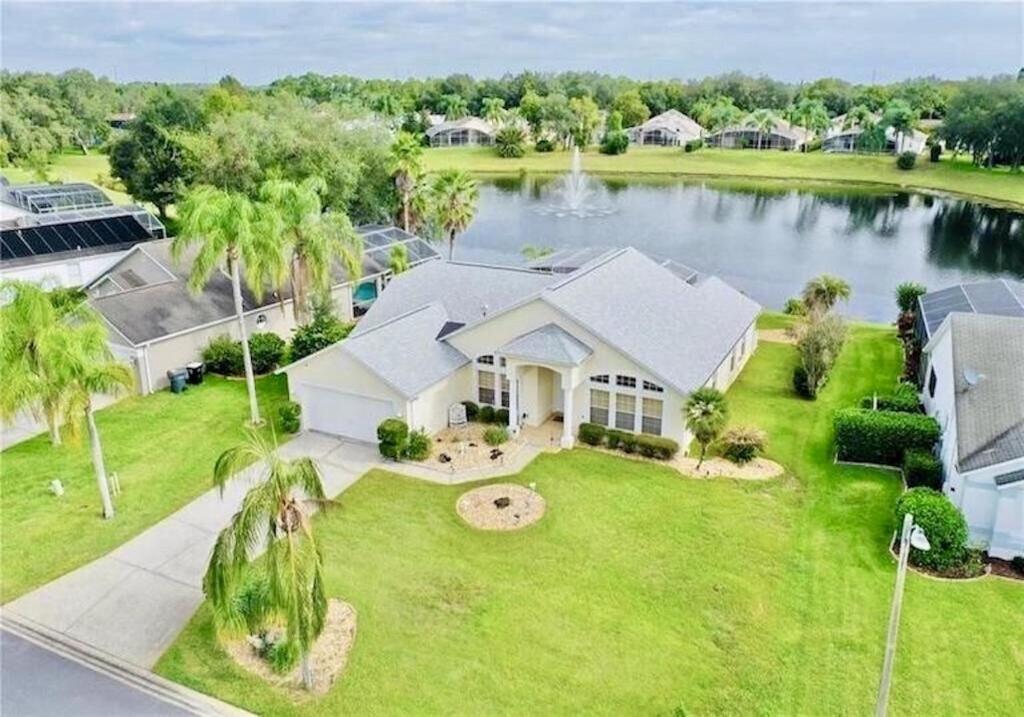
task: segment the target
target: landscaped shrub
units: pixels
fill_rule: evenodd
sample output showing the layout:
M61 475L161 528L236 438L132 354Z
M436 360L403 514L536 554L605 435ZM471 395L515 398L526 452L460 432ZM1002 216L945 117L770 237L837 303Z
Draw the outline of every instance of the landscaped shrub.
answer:
M887 411L874 411L857 408L850 408L837 411L834 418L835 439L839 460L892 465L901 465L905 451L910 449L931 450L940 437L940 427L935 419L927 415Z
M809 315L807 322L801 325L796 345L803 371L801 376L794 375L794 386L801 395L813 400L825 385L845 342L846 326L842 318L836 314L813 311ZM811 307L815 304L807 302Z
M662 460L669 460L675 456L679 449L679 444L675 441L669 438L644 434L639 434L636 438L637 449L641 455L650 458L654 458Z
M431 444L429 435L423 430L417 430L409 433L403 453L404 458L415 461L422 461L428 458L430 454Z
M307 324L296 329L292 338L290 356L291 361L297 361L343 339L351 332L353 325L342 321L327 307L316 307L314 311L313 319Z
M1015 556L1011 561L1011 566L1024 577L1024 556Z
M758 428L738 426L728 429L720 440L723 455L729 460L740 465L745 464L755 459L763 452L766 441L766 434Z
M468 401L461 401L466 410L466 416L468 421L475 421L478 417L480 407L475 402L467 400Z
M271 644L264 653L264 657L275 673L285 674L291 671L295 667L299 660L300 652L295 642L284 638L282 641Z
M508 441L509 437L507 429L502 426L490 426L484 432L483 437L485 442L489 445L494 446L498 446Z
M694 139L685 143L684 148L684 153L691 153L703 148L705 142L701 139Z
M288 433L295 433L299 431L301 426L300 415L301 417L301 405L293 401L288 401L279 408L279 417L282 430Z
M795 391L798 395L804 398L813 399L814 397L810 392L808 380L806 371L802 365L797 365L793 370L792 384Z
M377 428L377 435L379 443L379 451L382 456L396 460L401 458L406 448L409 436L408 426L404 420L397 418L389 418L382 421Z
M244 374L244 365L241 344L225 334L218 336L211 340L201 354L207 371L224 376L240 376Z
M478 414L478 420L483 423L493 423L495 418L495 411L494 407L486 404L480 406Z
M621 449L622 443L625 438L631 434L617 429L608 429L605 433L605 438L608 448L615 450Z
M600 152L607 155L617 155L626 153L629 146L629 135L624 131L621 130L617 131L611 131L605 134L601 142L599 149Z
M520 127L514 126L506 126L499 130L494 138L495 150L499 157L506 158L521 158L525 153L524 144L526 139L525 132Z
M807 307L804 301L799 298L792 297L787 299L783 308L783 313L793 316L804 316L807 312Z
M862 398L860 404L861 408L910 413L922 413L922 407L915 387L911 384L901 383L893 393L877 396L866 396Z
M905 513L912 513L914 522L923 530L930 544L930 550L924 551L911 547L910 563L940 571L946 571L962 565L967 556L968 529L963 514L941 493L930 488L920 487L907 491L897 500L895 512L897 530L901 529Z
M505 426L509 425L509 413L508 409L500 408L502 409L497 409L494 413L494 422L500 425Z
M908 487L912 488L921 486L940 490L943 482L943 473L941 461L930 452L918 449L911 449L906 451L903 462L903 471L904 479Z
M269 616L268 606L270 602L267 597L270 587L269 581L265 573L258 571L249 571L246 575L242 584L236 593L234 599L234 608L245 624L247 635L259 635L264 631L266 621Z
M605 427L598 424L584 422L579 425L578 434L579 440L587 445L596 446L600 445L604 442L607 431Z
M254 373L258 375L271 372L279 365L284 354L286 345L283 339L276 334L269 332L253 333L249 338L250 355Z
M623 432L618 444L619 449L628 454L632 454L638 451L638 435L631 433Z
M539 153L546 153L554 151L555 147L554 143L550 139L542 138L537 141L535 145L535 150Z
M913 169L916 163L917 157L915 153L907 151L909 152L904 152L898 155L896 162L897 166L900 170L908 171Z
M932 143L929 148L929 158L931 162L939 162L942 152L942 148L941 144L937 143Z

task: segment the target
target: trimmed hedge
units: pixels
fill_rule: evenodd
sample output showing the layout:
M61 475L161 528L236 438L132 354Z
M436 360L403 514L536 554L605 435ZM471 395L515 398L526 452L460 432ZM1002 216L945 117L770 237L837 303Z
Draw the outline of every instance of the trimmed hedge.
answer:
M873 409L877 398L877 410L910 413L922 413L923 410L915 388L908 384L902 384L891 394L872 396L866 396L861 399L860 406L866 409Z
M216 374L226 376L244 376L244 364L241 343L232 339L229 335L223 334L212 339L203 350L201 355L207 371Z
M635 434L615 429L608 429L598 424L588 423L581 423L578 430L578 437L581 442L593 446L605 446L613 450L620 450L628 454L638 453L646 457L664 460L668 460L675 456L679 449L679 444L672 439L645 434Z
M896 163L897 167L901 170L906 171L912 170L916 163L917 157L915 153L907 151L902 153L897 156Z
M966 522L962 514L942 493L926 487L918 487L907 491L896 501L895 514L897 530L901 528L905 513L911 513L915 522L924 532L930 544L930 550L922 551L912 547L910 554L910 563L940 571L945 571L961 566L968 557L967 545L968 533Z
M268 373L276 369L284 356L286 345L285 341L278 335L270 332L253 333L248 340L252 364L254 373L259 375Z
M912 449L929 451L940 438L940 427L936 420L930 416L889 411L874 411L857 408L837 410L834 418L835 442L839 460L890 465L901 465L905 452Z
M508 409L501 408L494 411L494 422L503 426L509 425L509 419L510 415Z
M397 418L389 418L382 421L377 428L377 435L379 443L379 451L382 456L396 460L402 457L406 449L409 436L408 426L404 420Z
M598 446L604 443L607 431L605 427L598 424L590 423L580 423L578 431L578 436L581 442L593 446Z
M485 404L480 406L477 416L479 421L485 423L493 423L495 419L495 410L493 406Z
M644 434L640 434L636 436L637 440L637 447L641 455L651 458L655 458L661 460L669 460L675 456L679 449L679 444L675 441L671 439L663 437Z
M478 404L472 401L467 400L462 402L462 404L466 410L466 416L468 421L476 421L480 410Z
M930 452L917 449L911 449L906 451L903 462L903 473L906 484L910 488L921 486L941 490L943 479L943 471L941 461Z

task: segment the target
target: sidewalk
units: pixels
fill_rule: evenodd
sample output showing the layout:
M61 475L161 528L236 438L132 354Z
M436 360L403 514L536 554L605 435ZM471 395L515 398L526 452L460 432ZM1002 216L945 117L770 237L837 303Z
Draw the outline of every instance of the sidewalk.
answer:
M191 618L203 599L201 584L215 539L240 506L256 467L230 481L222 498L215 488L114 551L4 606L5 610L138 667L150 670ZM320 434L305 432L280 448L281 455L290 458L307 455L317 460L323 475L327 494L334 498L370 469L379 465L379 457L374 446L346 442Z

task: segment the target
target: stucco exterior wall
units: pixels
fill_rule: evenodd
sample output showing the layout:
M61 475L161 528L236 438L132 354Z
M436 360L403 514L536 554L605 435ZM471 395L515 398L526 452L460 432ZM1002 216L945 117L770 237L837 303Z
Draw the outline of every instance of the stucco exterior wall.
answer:
M447 426L449 406L472 397L473 390L473 370L470 364L457 370L451 377L438 383L424 391L411 402L409 422L410 429L424 429L429 433L440 431Z
M347 393L359 394L392 401L395 407L406 407L404 413L408 416L408 403L405 397L386 383L361 363L346 353L336 348L323 352L312 360L294 365L287 369L289 392L293 400L299 400L299 387L304 384L323 386Z

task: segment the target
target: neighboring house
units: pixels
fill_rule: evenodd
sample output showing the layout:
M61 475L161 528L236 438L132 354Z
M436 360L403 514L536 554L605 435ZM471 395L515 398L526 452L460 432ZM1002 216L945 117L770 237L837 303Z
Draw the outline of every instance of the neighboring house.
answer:
M476 117L467 117L456 120L443 122L432 126L425 131L431 146L458 146L489 145L493 144L497 129L487 121Z
M704 134L704 129L690 117L675 109L669 109L639 125L628 129L631 143L641 145L679 146L684 145L689 141L701 138Z
M171 239L166 239L136 246L86 287L90 305L101 315L110 328L111 344L115 354L135 365L139 392L146 394L168 385L167 371L201 359L201 353L212 339L224 333L239 338L230 278L225 271L217 270L200 293L194 294L186 287L195 248L176 262L171 255ZM373 303L391 275L389 268L391 248L399 244L405 245L412 265L438 258L436 251L421 239L396 228L373 225L358 228L365 247L361 279L354 288L343 270L336 266L331 294L336 312L344 319L351 320L365 312ZM273 332L288 340L295 327L290 290L287 286L280 295L269 289L260 300L243 284L244 315L248 332Z
M959 284L922 295L918 298L917 319L914 332L918 341L922 347L929 341L948 315L953 312L972 313L1016 317L1024 317L1024 282L1001 279L992 279L983 281Z
M0 186L0 278L23 280L55 287L81 286L88 283L122 257L132 246L167 236L164 227L156 218L138 205L114 205L101 189L86 183L10 185L5 182Z
M850 153L864 150L856 145L865 128L857 124L847 126L847 115L840 115L834 118L822 141L822 151L833 153ZM886 146L877 150L896 153L898 140L900 152L912 152L916 154L922 153L926 149L927 136L924 132L915 129L898 138L895 131L891 126L885 129ZM874 123L881 121L881 114L876 114L873 119Z
M707 143L711 146L726 148L755 149L776 149L788 151L799 151L810 141L813 133L804 128L779 119L769 131L763 133L751 126L737 125L725 128L708 136Z
M124 130L132 122L136 119L136 114L129 112L124 112L122 113L113 113L107 117L107 123L112 129L119 130Z
M999 316L955 311L945 317L924 348L925 382L921 396L928 414L936 418L942 430L940 453L944 468L943 491L965 516L972 542L984 545L991 556L1006 559L1024 555L1024 317Z
M281 369L288 376L291 395L302 404L303 428L374 442L378 423L385 418L399 415L413 428L435 432L447 426L450 406L466 400L510 410L510 431L554 420L562 422L562 445L571 446L580 423L588 421L629 431L669 436L686 449L690 442L682 414L687 394L704 385L727 389L757 345L755 319L761 307L714 276L692 284L633 248L607 251L568 274L444 261L429 262L394 279L347 340Z

